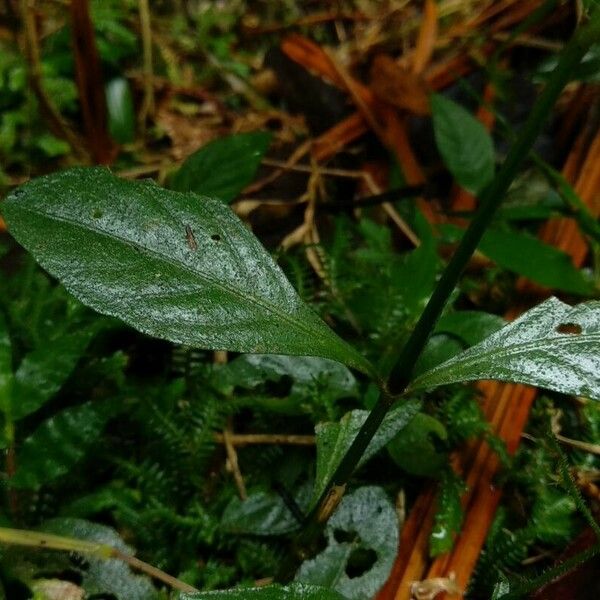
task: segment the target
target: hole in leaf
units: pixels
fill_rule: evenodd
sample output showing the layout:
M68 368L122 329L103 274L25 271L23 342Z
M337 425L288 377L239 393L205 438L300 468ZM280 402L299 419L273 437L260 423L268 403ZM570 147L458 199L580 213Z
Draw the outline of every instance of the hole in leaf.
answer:
M103 215L103 211L99 209L95 209L93 212L93 218L96 219L101 218Z
M211 240L216 241L214 242L219 242L221 240L221 236L218 234L212 234L211 236Z
M345 571L348 577L352 579L353 578L359 577L370 570L376 562L377 558L376 552L371 549L359 547L352 551L348 560Z
M573 323L562 323L556 327L556 332L564 334L578 335L582 333L582 328L580 325Z
M356 541L357 537L356 533L347 531L340 529L335 529L333 533L334 539L339 543L352 543Z

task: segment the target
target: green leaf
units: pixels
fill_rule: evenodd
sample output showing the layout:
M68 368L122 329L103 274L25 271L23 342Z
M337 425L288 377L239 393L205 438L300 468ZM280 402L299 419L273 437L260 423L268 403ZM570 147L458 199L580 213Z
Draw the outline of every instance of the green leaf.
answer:
M283 355L265 355L243 355L238 357L217 372L216 383L223 392L231 394L236 387L241 387L245 389L253 389L263 384L267 381L279 381L284 377L290 377L293 381L289 396L294 401L301 401L317 390L334 400L342 398L358 398L358 388L356 380L350 370L345 366L331 360L315 357L291 357Z
M125 144L130 143L134 140L135 134L135 113L133 100L131 90L128 81L121 76L110 81L106 86L106 95L108 118L108 125L110 134L113 139L120 144Z
M416 378L409 387L409 393L451 383L490 379L528 384L567 394L590 397L600 401L600 301L589 302L572 307L554 298L550 298L482 342L446 362Z
M116 178L105 168L76 168L31 181L13 192L3 204L4 215L12 233L50 273L59 278L77 298L102 313L118 317L145 333L179 343L217 350L319 356L339 361L367 372L373 371L368 362L330 330L300 299L281 271L257 240L230 210L218 200L164 190L151 183L130 182Z
M221 526L223 530L231 533L267 536L286 534L299 528L298 522L279 494L264 490L250 491L246 500L240 500L237 496L233 498L224 510L221 522ZM306 482L301 488L295 498L296 503L301 507L306 505L313 487L310 482Z
M541 241L527 233L509 230L488 229L484 234L479 245L480 251L499 265L549 288L562 290L571 293L581 295L591 295L596 291L591 279L575 267L569 255L562 251ZM445 237L449 241L460 241L464 231L458 227L446 224L441 226ZM527 260L522 259L527 256Z
M371 600L376 594L388 577L396 556L398 545L398 519L394 508L384 491L377 487L362 487L343 498L338 508L329 521L326 528L327 548L314 558L304 562L296 575L296 581L331 587L350 600ZM357 570L361 574L356 574L353 569Z
M444 442L447 438L446 429L440 421L424 413L418 413L405 428L401 431L388 443L387 448L394 462L407 472L415 475L428 477L438 475L447 462L447 453L438 451L434 443L434 438Z
M506 325L506 320L499 316L481 311L474 311L469 310L447 313L441 317L436 326L435 334L449 334L458 338L464 342L467 346L471 346L479 342L488 337Z
M529 234L515 231L492 229L488 229L485 233L479 246L480 251L499 265L546 287L580 295L591 295L594 291L593 283L578 269L574 265L569 255Z
M493 179L495 162L492 138L485 128L477 119L461 106L452 101L438 94L432 94L430 102L431 106L435 139L439 151L448 169L462 187L472 193L477 194L483 190Z
M23 443L19 451L18 470L9 483L16 488L37 489L43 484L69 471L96 443L110 415L107 406L89 402L76 407L65 409L42 423Z
M171 187L176 190L183 192L192 191L200 194L217 198L227 203L235 199L246 186L251 183L271 140L271 134L264 132L254 132L227 136L210 142L188 157L173 177Z
M413 376L417 376L424 372L429 370L458 354L464 349L464 345L454 337L444 334L434 334L428 341L426 346L418 359L413 372Z
M277 585L271 585L254 588L241 588L229 590L202 592L190 594L183 594L180 596L181 600L252 600L255 598L258 600L344 600L343 596L333 590L318 586L310 585L303 583L293 583L285 586Z
M13 382L12 359L12 346L7 326L3 315L0 312L0 408L4 413L9 408L12 391Z
M460 529L464 515L461 501L461 497L466 488L464 482L450 469L446 469L440 483L437 501L437 508L434 520L434 524L429 539L431 556L437 556L451 550L454 542L454 538Z
M76 332L66 332L56 339L49 341L43 346L26 355L16 371L11 402L11 418L16 421L23 418L39 409L58 392L77 364L95 333L93 328Z
M124 561L117 559L102 559L87 555L85 559L86 563L84 567L77 567L76 563L72 563L72 569L80 572L82 578L81 585L86 591L86 597L109 596L118 600L158 600L162 597L154 587L148 577L133 573ZM126 554L132 554L131 550L123 541L116 531L109 527L80 519L68 518L58 518L47 522L43 528L45 532L109 545Z
M367 410L354 410L347 413L338 423L332 422L318 424L315 429L316 434L317 458L315 489L313 495L313 502L319 498L343 457L369 414ZM363 465L380 450L400 431L408 424L419 411L421 404L416 400L410 400L402 403L388 412L377 432L359 461L357 468Z

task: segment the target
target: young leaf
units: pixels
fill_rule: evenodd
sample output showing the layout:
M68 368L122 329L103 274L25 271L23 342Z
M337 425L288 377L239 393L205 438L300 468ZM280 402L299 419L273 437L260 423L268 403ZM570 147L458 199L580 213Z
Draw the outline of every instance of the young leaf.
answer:
M462 187L474 194L481 192L494 176L494 149L492 139L483 125L465 109L451 100L437 94L432 94L430 101L431 106L435 139L439 151L448 169Z
M242 588L186 594L180 596L181 600L294 600L345 600L343 596L336 591L319 586L310 585L303 583L293 583L285 586L277 585L270 585L253 588Z
M253 132L226 136L218 139L207 144L188 157L173 177L171 187L175 190L183 192L192 191L200 194L217 198L227 204L237 197L240 193L253 179L271 140L271 134L264 132Z
M340 505L327 524L326 531L328 542L327 548L314 558L304 562L296 575L296 581L300 581L330 587L338 591L350 600L371 600L388 577L397 552L398 538L398 520L394 508L383 489L376 487L362 487L342 499ZM354 565L360 573L352 572L354 560L359 564Z
M600 301L589 302L572 307L554 298L550 298L482 342L416 378L409 387L409 391L413 392L451 383L485 379L493 379L527 384L550 389L561 393L586 396L600 400Z
M79 406L63 410L40 425L34 433L26 439L19 450L19 459L17 472L10 482L13 487L19 488L36 489L43 484L65 473L85 455L97 441L110 415L106 406L89 402Z
M318 424L315 429L317 438L317 462L315 488L313 495L313 500L319 498L336 469L340 461L350 446L368 415L368 410L354 410L347 413L338 423L332 422ZM409 400L392 409L386 416L374 438L370 442L358 465L360 467L380 450L400 431L409 423L418 412L421 406L420 402L415 400Z
M116 178L105 168L75 168L31 181L12 193L3 205L4 216L12 233L50 273L59 278L75 296L101 313L118 317L147 334L196 347L243 352L323 356L368 372L372 370L368 362L332 332L300 299L281 271L258 241L230 210L218 200L164 190L151 183L130 182Z

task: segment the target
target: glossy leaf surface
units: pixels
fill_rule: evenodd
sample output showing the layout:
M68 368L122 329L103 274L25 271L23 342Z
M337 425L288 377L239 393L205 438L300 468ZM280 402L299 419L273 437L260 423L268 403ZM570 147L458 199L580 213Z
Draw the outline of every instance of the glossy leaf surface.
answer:
M313 501L321 495L344 455L353 441L368 415L368 410L354 410L349 412L338 422L330 422L317 425L315 429L317 438L317 463L315 489L313 495ZM387 414L380 427L361 458L358 468L366 462L380 450L400 431L410 422L420 409L420 402L411 400L402 403Z
M480 122L470 113L458 104L438 94L432 94L430 102L431 106L435 138L438 149L448 169L455 178L458 184L471 193L478 194L491 181L494 175L494 149L491 136Z
M242 588L227 590L193 593L193 594L181 594L181 600L297 600L344 600L343 596L333 590L318 586L301 583L293 583L285 586L277 585L271 585L253 588Z
M144 333L196 347L243 352L322 356L368 371L370 366L359 354L334 334L300 299L281 271L257 240L232 212L218 200L164 190L151 183L125 181L115 177L105 168L76 168L31 181L14 192L4 203L3 212L12 234L33 254L41 265L61 280L69 291L99 312L120 318Z
M174 176L171 183L173 189L183 192L192 191L200 194L217 198L222 201L228 203L237 197L242 190L253 180L264 154L269 146L271 135L266 132L254 132L225 136L207 144L188 157Z
M296 580L334 588L350 600L371 600L386 580L394 562L398 547L398 519L394 508L384 491L377 487L363 487L344 497L338 508L328 522L326 529L328 545L325 550L312 559L305 561L296 575ZM357 567L365 571L356 575L351 569L355 561L359 563Z
M415 379L408 389L412 392L456 382L491 379L528 384L567 394L586 396L600 400L600 302L585 303L572 307L554 298L550 298L480 343Z

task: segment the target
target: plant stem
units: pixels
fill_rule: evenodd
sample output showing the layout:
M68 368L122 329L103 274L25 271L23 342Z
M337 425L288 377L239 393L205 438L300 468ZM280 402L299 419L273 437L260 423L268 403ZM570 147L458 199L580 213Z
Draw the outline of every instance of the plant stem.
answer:
M573 72L590 46L600 38L600 19L596 11L589 24L576 33L560 54L559 61L531 112L528 119L491 184L482 193L479 207L453 256L444 271L431 297L408 340L401 351L387 384L381 386L382 392L379 400L374 407L338 466L310 519L315 520L321 506L334 486L343 486L347 483L360 459L390 408L408 386L415 365L464 269L490 223L506 192L520 169L563 89L570 79Z

